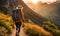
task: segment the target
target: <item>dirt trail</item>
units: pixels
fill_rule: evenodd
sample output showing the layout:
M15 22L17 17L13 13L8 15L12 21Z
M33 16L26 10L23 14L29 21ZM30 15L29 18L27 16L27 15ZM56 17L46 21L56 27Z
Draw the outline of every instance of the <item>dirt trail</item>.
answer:
M26 35L23 29L23 28L22 26L19 34L21 36L29 36L27 35ZM16 28L12 30L12 34L9 36L16 36L16 29L15 31Z

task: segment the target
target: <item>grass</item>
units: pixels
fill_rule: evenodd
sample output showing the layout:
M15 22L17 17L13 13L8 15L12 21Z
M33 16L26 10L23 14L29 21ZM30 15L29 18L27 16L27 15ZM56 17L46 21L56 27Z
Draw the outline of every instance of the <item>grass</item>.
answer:
M37 25L28 23L25 23L24 25L24 29L27 34L29 34L29 36L52 36L52 34L51 33L46 31L41 27Z

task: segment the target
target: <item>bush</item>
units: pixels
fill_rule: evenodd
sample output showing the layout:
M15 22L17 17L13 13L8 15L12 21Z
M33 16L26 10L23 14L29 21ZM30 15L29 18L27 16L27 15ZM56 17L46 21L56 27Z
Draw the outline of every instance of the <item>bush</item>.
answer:
M0 26L0 36L8 36L7 32L8 34L8 30L6 30L6 28L2 26Z
M44 21L42 26L46 31L50 32L55 36L60 36L60 31L57 26L53 23L49 21L45 21L45 23Z
M11 17L3 14L1 12L0 14L0 36L8 36L11 32L11 31L14 27L13 21Z
M32 28L28 28L27 32L29 35L30 36L39 36L39 32L37 31Z

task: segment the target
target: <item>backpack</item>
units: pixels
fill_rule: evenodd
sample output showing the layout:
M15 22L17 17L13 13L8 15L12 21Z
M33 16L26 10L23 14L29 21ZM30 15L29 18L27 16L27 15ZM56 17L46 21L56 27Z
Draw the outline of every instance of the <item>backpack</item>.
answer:
M15 21L19 21L20 19L20 13L18 9L13 9L12 16L13 20Z

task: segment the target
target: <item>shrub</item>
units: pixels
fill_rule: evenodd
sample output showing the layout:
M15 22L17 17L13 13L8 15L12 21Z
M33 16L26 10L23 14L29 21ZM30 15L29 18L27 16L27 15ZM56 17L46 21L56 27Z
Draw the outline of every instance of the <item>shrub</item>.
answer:
M60 31L57 26L53 23L49 21L45 21L45 23L44 21L42 26L46 31L50 32L55 36L60 36Z
M39 32L35 30L32 28L28 28L27 33L28 31L29 36L39 36Z
M11 31L14 27L13 21L11 17L3 14L1 12L0 14L0 36L8 36L11 32Z

